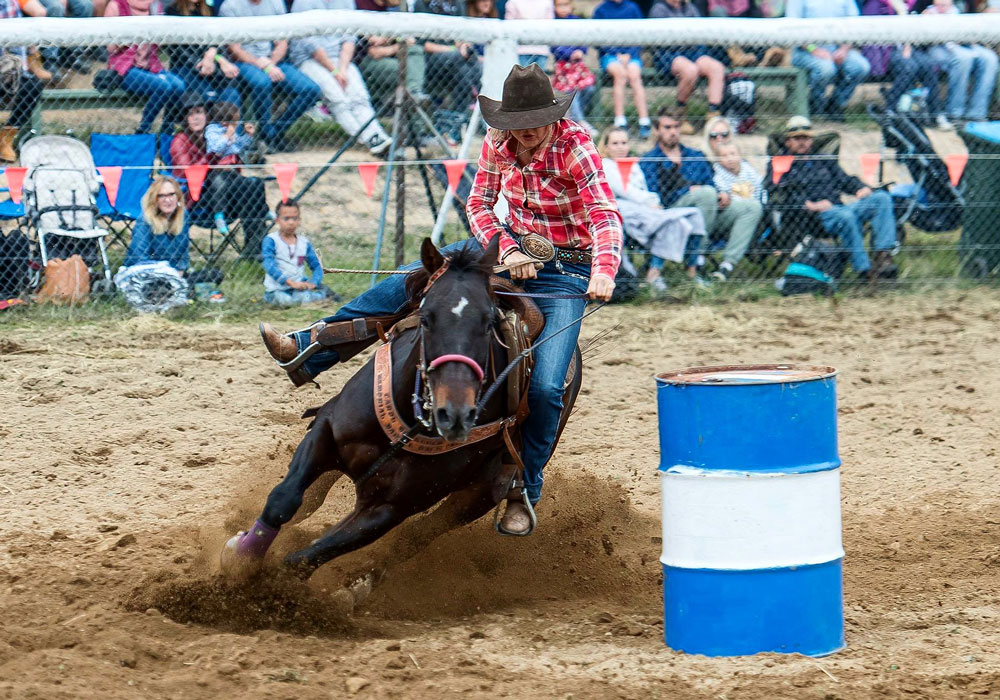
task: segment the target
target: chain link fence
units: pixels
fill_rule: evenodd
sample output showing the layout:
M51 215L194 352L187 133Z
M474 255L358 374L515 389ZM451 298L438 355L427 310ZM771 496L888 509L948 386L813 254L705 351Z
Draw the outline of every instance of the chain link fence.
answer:
M359 293L376 279L372 274L323 274L314 267L372 270L414 259L424 235L444 244L470 235L464 209L484 134L475 96L500 97L503 79L513 63L541 65L557 89L578 91L568 116L592 133L624 216L627 247L622 289L644 298L747 296L990 283L1000 268L995 222L1000 201L1000 131L995 118L1000 15L897 15L899 2L865 2L860 9L883 17L778 19L780 3L631 3L419 0L409 9L378 0L345 0L214 0L93 2L94 19L22 19L15 0L0 0L0 82L3 95L0 152L6 174L0 204L0 302L6 307L46 299L152 311L219 303L230 309L308 301L327 307ZM298 210L275 206L288 197L299 202Z

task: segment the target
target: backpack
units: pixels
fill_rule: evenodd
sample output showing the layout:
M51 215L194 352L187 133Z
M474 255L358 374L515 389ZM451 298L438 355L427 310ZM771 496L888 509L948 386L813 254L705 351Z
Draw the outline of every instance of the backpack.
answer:
M849 257L847 252L839 248L828 240L806 236L798 246L792 251L791 258L783 276L776 281L775 285L783 296L820 293L826 295L831 295L836 291L837 281L846 267Z
M727 75L722 104L723 115L729 119L739 134L751 133L756 126L755 111L755 97L756 87L754 81L743 72L732 72Z
M32 276L31 245L29 239L22 231L16 229L0 237L0 300L19 296L30 289Z

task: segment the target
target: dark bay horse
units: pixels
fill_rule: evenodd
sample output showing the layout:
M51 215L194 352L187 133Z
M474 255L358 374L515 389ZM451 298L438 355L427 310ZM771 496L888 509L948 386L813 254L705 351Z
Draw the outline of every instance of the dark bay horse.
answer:
M501 433L476 442L467 441L474 428L504 418L508 412L506 391L497 391L477 415L476 405L485 387L508 360L496 334L499 312L490 279L492 264L497 258L497 236L485 250L471 244L445 259L427 238L420 253L423 266L410 273L405 284L412 300L419 303L419 322L391 338L391 396L398 413L408 427L418 420L413 406L427 405L427 433L459 446L440 454L417 454L401 449L384 458L392 443L380 425L374 384L379 367L374 356L346 382L341 392L316 411L315 418L292 458L286 477L272 490L260 517L249 531L230 538L223 553L223 567L261 561L281 526L299 521L318 508L330 487L342 473L355 483L356 501L353 511L305 549L288 554L283 562L299 577L306 578L327 561L375 542L409 518L442 503L426 517L412 520L392 533L391 560L377 562L373 573L378 577L390 564L405 561L443 533L488 514L507 494L515 468L502 458L507 450ZM572 378L565 390L562 426L570 413L581 385L582 367L578 349ZM425 376L428 401L414 400L418 376Z

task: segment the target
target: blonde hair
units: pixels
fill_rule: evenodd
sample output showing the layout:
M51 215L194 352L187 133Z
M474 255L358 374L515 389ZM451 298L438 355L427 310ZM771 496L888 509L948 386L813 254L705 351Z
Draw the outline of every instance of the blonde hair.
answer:
M179 185L176 181L169 177L161 176L154 180L144 195L142 201L142 208L143 216L154 234L164 234L177 235L182 231L185 220L186 199ZM163 215L160 211L157 204L157 196L164 184L170 184L175 190L177 194L178 205L173 214L168 217Z
M607 145L611 134L615 132L624 132L628 138L628 130L623 127L614 125L607 128L600 134L598 141L598 152L603 157L609 157L607 150Z
M711 160L715 155L715 150L712 141L709 136L716 126L723 125L730 133L730 143L732 143L732 127L728 119L722 116L715 116L708 120L705 125L704 130L705 153Z

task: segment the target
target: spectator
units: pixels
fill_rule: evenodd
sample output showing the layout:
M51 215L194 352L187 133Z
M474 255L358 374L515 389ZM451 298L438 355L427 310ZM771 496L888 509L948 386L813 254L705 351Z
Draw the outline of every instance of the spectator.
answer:
M265 40L243 44L235 43L229 45L229 52L235 60L241 76L250 88L254 105L264 140L272 151L287 151L293 148L286 138L286 132L302 114L318 101L321 93L319 87L286 60L288 40L269 41ZM284 0L225 0L219 17L249 17L272 16L285 14ZM275 93L288 99L288 103L278 120L272 120L273 97Z
M8 120L0 129L0 162L13 162L17 160L16 142L19 131L28 122L42 94L42 82L28 70L27 50L23 47L17 48L0 48L0 102L9 100L10 112ZM0 19L10 19L20 17L21 12L16 0L0 0ZM13 86L16 80L18 86L12 95L6 91Z
M995 52L980 44L958 44L950 42L943 45L935 45L930 50L930 56L948 71L948 94L946 106L947 115L952 120L985 120L997 79L999 58ZM934 4L923 11L924 15L959 14L959 10L951 0L935 0ZM969 81L973 82L971 96L969 96Z
M810 86L809 109L813 115L824 115L835 121L844 121L844 109L855 89L868 75L871 68L867 59L856 49L847 44L836 45L830 44L811 44L795 48L792 55L792 64L808 72ZM833 18L859 16L859 9L855 0L788 0L786 7L786 16L792 18ZM832 92L828 97L827 90L832 84Z
M106 0L99 0L95 3L90 0L18 0L23 15L33 17L64 17L68 16L81 17L104 16ZM67 68L82 74L88 73L91 67L86 58L86 47L62 48L50 46L40 49L40 55L51 68Z
M695 207L701 212L704 219L706 231L712 233L720 210L729 204L729 195L717 193L714 188L712 168L703 152L689 148L680 143L680 131L683 115L680 110L664 108L657 114L656 131L656 144L639 161L646 182L650 189L658 194L663 207Z
M814 133L809 119L801 115L788 119L783 132L783 145L779 154L794 156L790 169L780 179L778 186L787 193L784 206L790 212L797 210L817 215L824 230L837 237L849 253L852 267L861 276L866 276L873 289L879 277L895 276L896 269L892 262L891 250L896 246L896 225L891 196L884 189L874 192L858 178L847 175L833 159L811 157ZM865 248L862 225L867 222L871 224L875 262L873 267ZM842 193L856 196L858 200L846 205L842 203ZM769 164L765 178L769 183L773 175Z
M553 0L506 0L504 19L509 20L550 20L554 18ZM532 63L536 63L545 71L550 53L547 45L530 45L520 44L518 48L518 61L521 66L526 66Z
M177 120L185 84L179 76L166 70L159 59L159 47L155 44L144 43L138 44L108 46L108 67L122 77L121 87L125 92L148 97L136 133L148 133L161 109L164 113L161 122L161 132L167 131ZM104 17L150 16L163 14L159 0L111 0L106 7Z
M654 60L660 73L674 75L677 80L677 106L686 114L688 100L701 76L707 80L708 118L720 115L726 74L725 66L704 46L684 47L680 45L657 50ZM686 0L657 0L650 13L651 18L701 17L699 11ZM695 129L685 118L681 126L681 134L690 135L695 133Z
M228 221L241 219L244 229L244 258L255 257L268 224L268 207L266 201L264 181L259 178L244 176L240 169L230 167L210 170L205 182L203 203L216 217L216 225L224 235L228 233ZM213 108L213 116L217 121L211 130L213 143L210 148L206 135L208 119L204 102L196 92L185 95L186 116L182 128L171 142L170 155L174 175L183 180L186 176L184 168L190 165L234 166L242 163L241 153L234 148L237 140L235 127L231 145L223 121L233 116L234 104L225 103ZM242 139L239 146L251 145L250 139Z
M628 129L628 123L625 114L625 84L631 85L638 115L639 131L639 138L644 140L650 136L651 128L645 91L641 76L642 66L639 46L600 46L599 51L601 68L613 79L613 90L614 125ZM641 19L643 15L638 6L631 0L604 0L594 9L593 19Z
M279 203L276 208L278 230L270 233L262 242L261 253L265 273L264 284L265 289L264 300L268 304L287 306L303 304L325 300L329 295L327 288L322 285L323 271L320 260L310 241L297 233L300 222L299 205L293 200L286 200ZM308 279L305 274L306 263L312 272Z
M918 46L907 43L892 46L880 45L863 47L863 51L872 67L872 77L892 77L892 84L885 96L887 108L896 110L903 95L919 83L927 90L927 113L920 116L927 122L932 122L941 130L954 130L954 126L948 121L941 107L938 76L939 65L931 56L929 46ZM866 0L862 10L862 15L887 15L892 16L905 15L917 0Z
M160 176L150 185L142 199L142 218L137 221L133 229L129 246L123 264L126 268L144 263L164 261L182 276L189 268L189 223L185 214L184 197L178 184L172 178Z
M586 119L586 113L597 89L596 78L584 62L587 51L587 46L553 46L551 50L555 60L553 86L557 91L577 93L570 106L569 113L570 118L588 130L593 138L598 132ZM554 6L556 19L578 19L577 15L573 14L573 0L556 0Z
M782 17L784 9L783 2L777 3L758 2L757 0L709 0L707 15L714 17L747 18ZM731 65L735 68L751 66L759 63L763 66L776 66L784 64L788 57L787 49L771 46L763 50L757 47L732 45L727 48L726 55ZM723 60L720 56L712 56Z
M469 42L459 41L449 45L431 41L427 41L423 44L426 55L426 81L428 85L440 84L449 87L451 102L450 109L455 112L464 113L468 111L477 92L481 81L482 69L473 46ZM460 0L416 0L415 11L447 16L464 16L464 6Z
M352 137L357 136L358 140L374 155L382 154L390 146L390 139L377 119L363 78L359 69L352 61L355 49L355 37L344 34L326 34L292 40L290 58L305 76L320 87L324 101L341 127ZM312 10L353 9L353 0L293 0L292 13Z
M424 90L426 62L423 46L410 37L404 40L376 35L365 37L360 37L355 56L367 84L370 89L376 103L382 105L392 98L395 88L398 72L398 53L401 47L405 47L407 58L406 86L411 96L422 105L430 101ZM361 10L379 12L389 11L390 0L355 0L356 9Z
M198 92L205 101L226 101L237 105L241 105L241 95L235 83L240 74L237 66L229 60L217 46L185 44L172 44L167 47L171 71L183 80L187 90ZM189 16L212 17L212 11L204 0L175 0L166 11L167 16Z
M697 274L698 255L706 231L703 216L695 207L676 207L664 209L657 194L649 190L642 170L637 163L631 167L626 188L615 159L626 158L630 153L628 132L620 127L610 127L600 138L599 151L602 156L605 176L618 204L626 234L650 252L650 262L645 279L655 295L666 294L667 286L662 273L667 260L686 263L689 278L695 279Z
M724 143L714 149L713 181L717 192L730 194L730 204L719 212L717 227L730 231L719 268L711 276L720 281L726 281L745 254L752 241L763 212L762 200L763 193L761 176L741 155L738 147L732 143Z
M472 18L495 19L499 18L495 1L493 0L466 0L466 16ZM485 44L475 44L474 49L482 61L485 53Z

